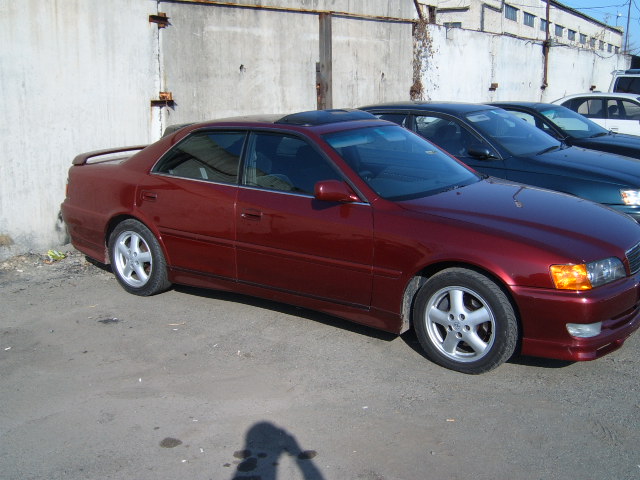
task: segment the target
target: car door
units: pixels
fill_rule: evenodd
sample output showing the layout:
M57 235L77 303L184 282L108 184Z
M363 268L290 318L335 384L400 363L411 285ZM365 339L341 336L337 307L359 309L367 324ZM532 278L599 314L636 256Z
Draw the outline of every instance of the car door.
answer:
M640 105L631 101L620 99L616 99L608 98L606 102L607 119L605 128L617 133L624 133L634 135L640 135Z
M414 128L417 133L447 152L478 171L493 176L504 177L504 162L494 148L486 141L467 127L459 119L430 112L426 114L415 114L414 121Z
M313 196L316 181L344 179L327 158L305 138L274 132L253 132L249 140L237 202L237 264L239 281L276 290L359 307L369 307L371 300L373 247L373 226L371 206L365 202L343 203L320 201Z
M143 217L149 219L159 230L167 255L169 264L177 271L199 272L218 277L236 279L235 248L235 207L241 150L247 133L240 131L205 131L192 134L179 143L163 156L154 167L146 183L139 185L137 196L138 207Z

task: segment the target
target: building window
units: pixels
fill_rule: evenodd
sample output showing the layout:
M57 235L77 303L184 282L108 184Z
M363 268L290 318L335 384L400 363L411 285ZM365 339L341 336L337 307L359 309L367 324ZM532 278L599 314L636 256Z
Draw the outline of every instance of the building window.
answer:
M543 19L541 19L540 22L540 30L542 31L546 31L547 27L547 21Z
M573 41L575 41L576 37L576 31L568 29L568 40Z
M615 54L619 54L619 47L617 46L615 46Z
M589 44L591 48L595 48L596 44L596 40L595 38L591 38Z
M584 45L585 44L587 43L587 36L584 34L580 34L580 43Z
M534 15L524 12L524 24L530 27L534 27L535 17Z
M462 28L462 23L460 22L445 22L444 24L445 28Z
M603 51L604 51L605 43L604 41L600 40L599 43L599 49Z
M510 20L517 21L517 17L518 9L509 5L505 5L505 17Z
M608 48L607 49L608 53L612 53L613 49L613 45L612 44L608 44Z
M563 33L564 27L556 24L555 27L555 33L556 37L562 37L563 35Z

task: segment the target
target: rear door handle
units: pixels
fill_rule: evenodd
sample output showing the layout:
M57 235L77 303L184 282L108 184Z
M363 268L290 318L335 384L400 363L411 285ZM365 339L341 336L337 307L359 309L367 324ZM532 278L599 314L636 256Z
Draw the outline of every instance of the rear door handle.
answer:
M262 216L262 212L260 210L254 209L246 209L242 211L241 216L243 219L255 221L260 221Z

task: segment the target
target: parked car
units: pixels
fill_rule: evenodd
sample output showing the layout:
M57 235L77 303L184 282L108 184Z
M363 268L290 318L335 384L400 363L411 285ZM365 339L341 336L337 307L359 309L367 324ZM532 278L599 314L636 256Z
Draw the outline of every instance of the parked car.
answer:
M640 96L636 94L624 93L609 93L596 92L570 95L554 101L552 103L564 106L590 119L605 128L614 132L635 135L640 135Z
M570 146L574 146L632 157L640 159L640 136L620 134L607 130L589 119L563 106L545 103L527 102L492 102L491 105L504 109L551 135L560 141Z
M628 217L588 201L519 184L484 177L411 132L361 111L321 111L279 116L214 121L185 126L125 159L105 160L111 152L121 154L127 148L80 154L69 170L67 194L61 209L75 247L98 262L109 263L123 289L137 295L154 295L177 283L238 292L314 309L397 334L413 326L427 357L443 366L466 373L481 373L502 364L518 349L523 354L571 360L592 360L617 349L640 324L640 226Z
M632 158L573 147L568 147L525 121L497 107L467 103L445 102L403 102L390 104L362 107L380 118L396 122L421 135L480 172L497 177L563 192L607 205L640 221L640 161Z

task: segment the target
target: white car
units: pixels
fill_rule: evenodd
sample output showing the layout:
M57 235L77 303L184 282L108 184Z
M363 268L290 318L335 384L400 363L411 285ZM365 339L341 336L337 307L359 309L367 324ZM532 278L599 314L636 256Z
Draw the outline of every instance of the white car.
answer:
M568 95L551 103L562 105L588 118L607 129L617 133L622 133L640 136L640 96L636 94L603 92Z

